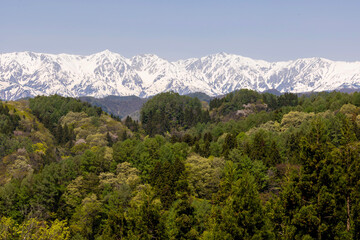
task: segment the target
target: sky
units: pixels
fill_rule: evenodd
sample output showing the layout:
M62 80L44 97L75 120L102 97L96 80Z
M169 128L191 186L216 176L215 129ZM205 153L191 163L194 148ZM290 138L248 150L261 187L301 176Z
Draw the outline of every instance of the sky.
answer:
M116 0L0 0L0 53L27 51L47 53L63 53L87 55L107 49L127 57L148 53L154 54L171 61L201 56L222 52L271 61L282 61L307 57L324 57L332 60L353 61L360 61L360 1L342 0L337 1L327 0L255 0L239 1L221 0L180 0L165 1L155 0Z

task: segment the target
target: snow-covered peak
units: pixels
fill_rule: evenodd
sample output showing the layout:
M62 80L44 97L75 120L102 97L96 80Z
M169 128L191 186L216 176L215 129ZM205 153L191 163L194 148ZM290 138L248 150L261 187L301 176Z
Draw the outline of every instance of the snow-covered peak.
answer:
M269 62L222 52L198 58L193 58L171 62L152 54L143 54L128 58L105 49L101 52L86 56L66 54L51 54L28 52L19 52L0 54L0 99L11 100L40 94L48 95L57 93L66 96L88 96L103 97L109 95L134 95L144 97L171 90L183 94L194 92L203 92L212 96L223 94L242 88L246 88L261 91L269 89L276 89L282 92L300 92L333 90L345 87L350 88L360 88L360 62L337 62L318 57L298 59L293 61Z
M132 68L133 67L136 69L142 70L148 68L158 65L166 65L171 63L166 60L161 58L156 55L152 54L141 54L143 55L139 55L132 57L130 60Z
M108 55L113 53L109 50L107 49L106 49L102 51L97 54L103 54Z

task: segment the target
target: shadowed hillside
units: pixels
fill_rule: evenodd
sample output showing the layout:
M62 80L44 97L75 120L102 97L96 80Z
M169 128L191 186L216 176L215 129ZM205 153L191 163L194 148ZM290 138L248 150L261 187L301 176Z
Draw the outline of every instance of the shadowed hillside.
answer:
M95 106L101 107L102 109L110 114L112 114L121 118L125 117L128 115L141 109L142 105L147 101L147 99L141 98L134 96L109 96L104 98L84 97L80 97L79 100L87 102Z

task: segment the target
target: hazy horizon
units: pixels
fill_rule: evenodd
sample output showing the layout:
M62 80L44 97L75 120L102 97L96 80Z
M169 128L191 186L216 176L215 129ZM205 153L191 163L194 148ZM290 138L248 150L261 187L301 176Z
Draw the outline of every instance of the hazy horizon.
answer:
M360 32L356 30L360 22L360 2L354 1L322 1L264 1L187 1L115 1L111 0L99 1L47 1L43 0L25 1L16 0L14 1L4 1L0 10L0 53L27 51L54 54L62 53L80 55L88 55L108 49L127 57L143 54L155 54L169 61L200 57L221 52L272 62L277 61L286 61L300 58L321 57L336 61L360 61Z
M335 62L360 62L360 60L346 61L348 60L341 60L326 58L319 56L306 57L300 58L286 59L282 60L274 61L258 58L254 58L247 56L239 54L236 54L228 52L216 52L207 54L202 56L185 58L179 59L168 59L164 57L154 53L142 53L131 56L126 56L121 53L109 50L110 49L105 49L100 51L87 54L76 54L64 52L57 53L39 52L24 50L26 51L0 52L0 54L9 54L14 53L29 52L37 54L62 55L60 54L69 55L80 56L84 57L100 53L108 50L109 51L113 53L117 54L128 59L131 59L132 57L144 55L156 55L156 56L169 62L175 62L184 60L188 60L194 58L198 59L200 58L223 53L230 55L234 55L252 59L258 61L265 61L270 63L281 62L286 62L301 59L320 58L329 60Z

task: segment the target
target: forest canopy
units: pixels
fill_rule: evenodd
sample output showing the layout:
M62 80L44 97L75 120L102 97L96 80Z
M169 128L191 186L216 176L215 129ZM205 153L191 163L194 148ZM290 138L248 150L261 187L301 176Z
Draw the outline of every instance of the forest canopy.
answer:
M240 89L221 98L212 99L209 103L170 92L157 95L143 105L140 123L128 117L122 121L114 116L110 116L99 108L72 98L65 98L58 95L11 102L0 102L0 239L216 239L360 239L360 93L349 94L336 92L313 93L308 95L284 94L279 96Z

